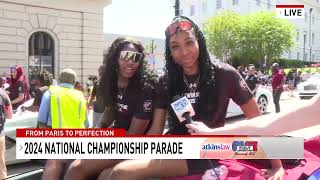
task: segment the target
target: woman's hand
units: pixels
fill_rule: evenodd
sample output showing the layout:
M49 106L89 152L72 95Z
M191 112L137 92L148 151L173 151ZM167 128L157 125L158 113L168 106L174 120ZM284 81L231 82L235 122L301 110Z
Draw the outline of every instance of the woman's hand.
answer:
M283 180L284 178L283 179L285 172L283 168L284 167L279 167L281 168L264 169L261 169L260 174L265 178L269 180Z
M208 128L204 123L195 121L190 124L186 124L187 129L188 127L188 132L193 135L199 135L212 134L212 129Z

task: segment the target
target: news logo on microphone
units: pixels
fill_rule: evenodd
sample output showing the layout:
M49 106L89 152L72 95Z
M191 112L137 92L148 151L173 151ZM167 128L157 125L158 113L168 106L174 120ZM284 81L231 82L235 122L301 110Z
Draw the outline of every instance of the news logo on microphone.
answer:
M182 97L172 103L171 102L171 107L172 107L180 122L181 122L185 121L185 117L183 117L183 114L187 112L189 112L190 117L194 116L195 114L194 110L191 103L190 102L186 96Z

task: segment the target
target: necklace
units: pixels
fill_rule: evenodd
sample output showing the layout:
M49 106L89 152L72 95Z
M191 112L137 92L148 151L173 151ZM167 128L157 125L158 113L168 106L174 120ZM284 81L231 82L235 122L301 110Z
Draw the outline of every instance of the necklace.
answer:
M185 84L188 88L190 91L190 92L194 93L196 90L197 89L200 78L200 75L198 75L195 82L193 83L189 83L184 73L183 75L183 79Z
M118 93L119 91L118 96L118 97L121 101L126 92L127 88L127 86L123 88L118 87Z

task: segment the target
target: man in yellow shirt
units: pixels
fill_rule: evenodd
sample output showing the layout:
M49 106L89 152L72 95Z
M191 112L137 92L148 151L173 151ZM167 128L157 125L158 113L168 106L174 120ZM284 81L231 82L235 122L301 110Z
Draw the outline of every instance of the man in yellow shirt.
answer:
M61 73L59 78L60 86L50 86L49 90L45 92L42 98L38 116L38 128L82 128L89 127L87 116L86 107L86 101L82 92L78 91L74 89L74 85L76 78L76 73L71 69L64 69ZM48 180L51 179L59 179L62 174L65 165L70 162L67 160L48 160L44 169L42 179Z

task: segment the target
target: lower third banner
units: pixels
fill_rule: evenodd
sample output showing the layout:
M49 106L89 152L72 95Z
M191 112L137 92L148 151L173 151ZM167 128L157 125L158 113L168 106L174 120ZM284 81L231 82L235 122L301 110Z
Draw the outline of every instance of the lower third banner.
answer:
M61 137L55 133L55 136L45 135L47 133L35 133L24 136L27 134L17 132L16 146L16 155L17 159L302 159L304 149L303 142L303 138L293 137L270 137L218 136L184 136L180 137L174 136L126 136L121 134L118 136L108 136L99 129L99 133L95 133L93 129L90 129L91 132L83 132L87 130L69 130L69 134L69 136L64 133L60 133ZM83 136L70 135L71 134L86 134ZM76 132L77 131L83 131L82 133ZM56 131L54 130L45 130L48 131ZM70 131L75 131L72 133Z

